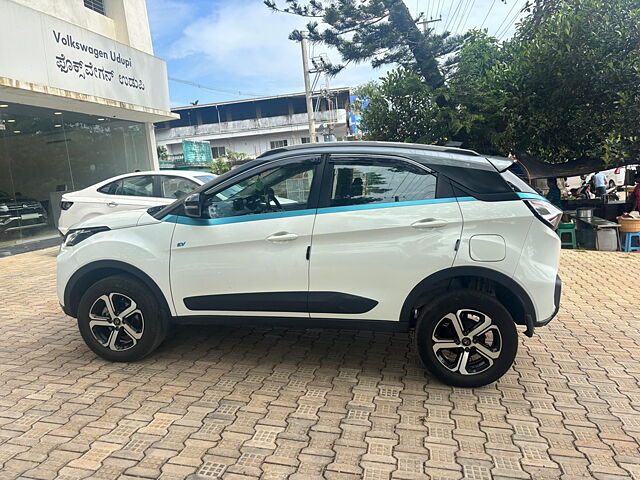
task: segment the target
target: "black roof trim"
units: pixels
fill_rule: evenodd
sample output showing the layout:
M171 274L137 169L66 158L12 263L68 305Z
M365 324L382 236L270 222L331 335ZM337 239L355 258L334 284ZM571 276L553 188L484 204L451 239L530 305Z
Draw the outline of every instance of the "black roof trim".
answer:
M367 147L382 147L430 151L455 154L478 157L483 156L475 151L453 147L396 142L360 141L349 141L345 142L322 142L288 146L275 149L265 152L256 158L262 158L280 153L292 151L311 150L330 147L330 148Z

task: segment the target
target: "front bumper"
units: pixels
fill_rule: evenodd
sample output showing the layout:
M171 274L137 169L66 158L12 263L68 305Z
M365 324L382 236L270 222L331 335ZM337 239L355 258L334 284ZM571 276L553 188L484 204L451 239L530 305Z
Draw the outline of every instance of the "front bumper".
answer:
M25 219L22 215L0 217L0 231L5 232L38 227L47 225L47 219L46 215L42 213L38 213L37 216Z

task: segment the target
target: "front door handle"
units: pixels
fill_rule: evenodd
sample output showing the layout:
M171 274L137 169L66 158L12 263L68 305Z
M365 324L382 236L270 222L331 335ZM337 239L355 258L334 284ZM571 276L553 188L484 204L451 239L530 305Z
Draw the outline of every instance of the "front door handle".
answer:
M111 208L118 206L118 203L117 203L113 201L109 202L107 204L108 207L113 207Z
M417 221L412 224L411 223L411 227L417 229L432 229L441 228L447 225L449 223L445 220L433 218L426 218Z
M281 242L286 242L296 240L298 237L298 235L293 233L285 232L278 232L266 238L266 240L272 242L276 243Z

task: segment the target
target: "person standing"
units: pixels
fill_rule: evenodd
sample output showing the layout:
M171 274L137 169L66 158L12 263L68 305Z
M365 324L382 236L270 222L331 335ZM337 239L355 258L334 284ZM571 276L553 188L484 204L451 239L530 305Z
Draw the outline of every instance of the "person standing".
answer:
M635 182L636 184L632 194L632 211L636 211L640 210L640 173L636 173L635 178Z
M546 197L549 201L551 203L561 209L562 209L561 192L557 184L557 180L554 178L547 178L547 184L549 189Z
M603 198L606 194L606 178L605 174L601 172L597 172L594 176L594 184L596 191L596 196Z

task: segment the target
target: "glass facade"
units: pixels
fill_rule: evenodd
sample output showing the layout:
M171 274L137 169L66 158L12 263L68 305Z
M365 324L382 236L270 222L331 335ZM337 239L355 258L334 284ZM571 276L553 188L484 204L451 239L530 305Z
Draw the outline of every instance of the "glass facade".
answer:
M55 235L61 195L65 192L81 189L113 176L137 170L152 170L152 163L144 124L65 111L61 111L6 102L0 98L0 244L17 242L29 238Z

